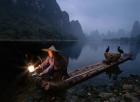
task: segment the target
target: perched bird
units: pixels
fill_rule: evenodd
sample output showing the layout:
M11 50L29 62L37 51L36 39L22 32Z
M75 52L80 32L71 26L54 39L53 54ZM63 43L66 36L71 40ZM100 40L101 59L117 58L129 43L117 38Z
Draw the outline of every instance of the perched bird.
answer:
M106 50L105 51L105 52L109 52L110 48L109 45Z
M113 53L109 52L110 48L109 45L108 47L105 51L104 55L105 59L105 62L110 63L115 62L119 60L121 56L121 53Z
M124 52L120 47L119 45L118 48L118 52L121 54L125 53Z

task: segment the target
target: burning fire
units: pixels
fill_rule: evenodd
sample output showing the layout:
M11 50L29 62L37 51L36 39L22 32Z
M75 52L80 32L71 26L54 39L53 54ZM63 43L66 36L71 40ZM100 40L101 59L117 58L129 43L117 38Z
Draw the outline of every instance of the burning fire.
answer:
M35 69L33 65L32 65L28 66L29 73L30 71L31 73L35 71Z

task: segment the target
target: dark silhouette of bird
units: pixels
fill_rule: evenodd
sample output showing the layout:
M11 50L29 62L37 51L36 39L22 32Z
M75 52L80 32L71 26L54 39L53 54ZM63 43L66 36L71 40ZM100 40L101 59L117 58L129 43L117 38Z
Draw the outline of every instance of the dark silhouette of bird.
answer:
M124 52L120 47L119 45L118 48L118 52L121 54L125 53Z
M110 48L109 45L106 50L105 51L105 52L109 52Z
M104 54L105 59L105 63L111 64L109 63L115 62L119 60L121 56L122 55L120 54L124 52L118 47L120 53L115 53L109 52L110 48L109 46L108 46Z

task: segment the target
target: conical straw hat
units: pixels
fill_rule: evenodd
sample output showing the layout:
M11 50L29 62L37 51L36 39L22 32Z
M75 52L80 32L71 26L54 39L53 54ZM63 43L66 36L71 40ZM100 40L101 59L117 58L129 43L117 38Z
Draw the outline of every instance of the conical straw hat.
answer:
M52 44L52 46L46 49L42 49L42 51L48 52L50 50L56 52L60 52L57 50L56 49Z

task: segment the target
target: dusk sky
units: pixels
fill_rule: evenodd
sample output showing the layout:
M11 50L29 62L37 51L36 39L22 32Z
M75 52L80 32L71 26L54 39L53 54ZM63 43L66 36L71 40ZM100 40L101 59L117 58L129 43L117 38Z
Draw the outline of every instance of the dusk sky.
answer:
M79 20L85 33L88 33L92 31L97 29L101 32L107 32L108 30L115 31L122 28L126 30L127 31L131 30L131 28L135 20L139 20L140 22L140 0L57 0L58 4L60 5L61 9L67 11L70 17L70 20Z

